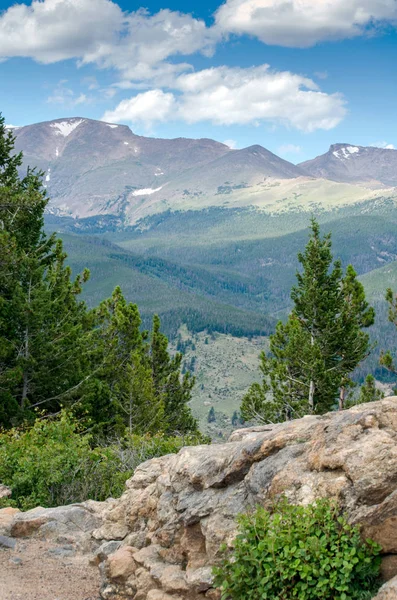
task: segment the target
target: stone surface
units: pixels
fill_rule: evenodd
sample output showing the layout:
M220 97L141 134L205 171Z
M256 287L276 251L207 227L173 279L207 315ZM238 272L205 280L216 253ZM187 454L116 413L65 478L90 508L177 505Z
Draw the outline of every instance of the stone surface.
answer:
M108 562L107 566L109 578L121 581L126 581L136 571L137 565L133 558L133 554L137 550L129 546L124 546L108 557Z
M9 529L12 536L18 538L26 538L34 536L44 539L56 541L60 543L73 543L78 550L87 551L93 549L95 543L92 537L92 531L101 524L101 511L107 503L84 503L79 504L47 509L40 507L30 510L24 513L20 512L14 514Z
M7 536L0 535L0 549L4 548L9 549L13 549L16 547L16 543L17 543L15 539Z
M388 581L392 579L397 576L397 555L385 555L382 560L382 569L381 573L383 581Z
M236 431L227 444L184 448L178 453L149 461L137 468L122 497L109 503L102 514L103 524L92 533L98 541L121 540L121 548L104 562L102 592L103 600L135 599L140 600L218 600L220 593L212 588L211 567L218 561L220 543L231 543L236 533L236 515L260 504L270 508L273 501L284 493L292 503L307 504L321 497L336 498L347 514L350 522L363 524L365 535L371 537L382 545L384 554L383 573L388 579L395 574L397 549L397 396L374 403L357 406L350 410L321 416L310 416L293 422ZM123 550L131 568L127 575L112 575L112 558L129 545L136 549Z
M9 535L11 531L11 528L15 515L20 512L17 508L8 507L0 510L0 535Z
M397 576L384 585L374 599L375 600L397 600Z
M6 498L11 497L12 493L12 492L11 488L0 483L0 499L2 498Z

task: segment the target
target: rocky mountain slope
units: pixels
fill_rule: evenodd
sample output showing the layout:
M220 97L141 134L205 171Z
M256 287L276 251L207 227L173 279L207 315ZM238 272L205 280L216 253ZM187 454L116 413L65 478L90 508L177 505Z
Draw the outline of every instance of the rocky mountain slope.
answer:
M342 145L334 145L329 153L312 161L296 166L258 145L235 151L221 143L207 139L160 139L137 136L126 126L76 117L35 124L15 129L17 151L22 150L25 158L24 165L36 166L45 172L45 182L51 199L49 210L54 214L84 218L99 215L119 217L121 224L132 224L144 217L170 210L198 210L211 207L252 207L272 213L276 212L305 210L310 212L319 205L335 208L381 197L383 193L369 188L397 185L396 169L397 159L393 151Z
M168 140L136 136L126 125L116 125L77 117L41 123L15 129L17 151L24 151L24 165L36 166L45 172L46 183L51 200L51 208L54 212L82 217L99 214L118 214L128 207L129 211L143 202L154 193L168 187L175 181L174 187L185 186L190 194L194 194L198 185L203 194L209 185L216 192L219 186L246 186L255 181L261 181L266 177L289 178L304 174L301 170L259 146L236 151L223 144L207 139L194 140L181 138Z
M369 184L376 187L391 187L397 185L397 150L372 147L365 147L348 144L333 144L328 152L314 159L302 163L298 166L307 174L317 178L324 178L339 182L358 184Z
M324 416L309 416L292 422L236 431L226 444L184 448L176 455L170 455L148 461L137 468L122 497L102 503L92 502L54 509L35 509L23 514L8 508L0 512L0 531L10 557L14 546L24 540L43 540L51 543L53 552L91 555L91 564L98 563L102 578L101 595L102 600L219 600L219 592L213 588L211 567L219 560L221 543L231 543L236 533L236 516L259 504L269 508L274 499L283 494L294 504L308 504L321 497L335 498L347 514L350 522L363 525L363 535L377 541L382 547L382 574L385 581L397 576L397 397L390 397L379 402L361 405L347 411L330 413ZM391 594L396 585L393 581L381 592L379 599L396 598ZM21 587L29 573L22 568L19 573Z

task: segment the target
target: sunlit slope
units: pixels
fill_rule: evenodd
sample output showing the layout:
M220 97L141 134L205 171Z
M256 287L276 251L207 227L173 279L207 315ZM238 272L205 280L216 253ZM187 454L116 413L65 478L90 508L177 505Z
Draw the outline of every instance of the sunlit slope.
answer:
M357 205L370 201L376 202L388 197L396 203L397 197L396 187L376 190L361 186L305 177L298 177L291 179L278 179L270 177L257 177L248 183L244 178L238 179L239 183L235 183L214 177L212 181L203 169L201 176L184 174L181 178L174 180L148 196L142 196L139 203L136 199L126 206L126 219L131 225L145 217L167 211L184 211L217 208L254 208L272 215L304 213L305 214L327 212Z

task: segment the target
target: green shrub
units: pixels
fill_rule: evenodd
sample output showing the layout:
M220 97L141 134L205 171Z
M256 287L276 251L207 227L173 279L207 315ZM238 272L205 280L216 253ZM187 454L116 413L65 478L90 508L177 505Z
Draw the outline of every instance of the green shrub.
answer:
M198 435L168 437L162 434L151 435L129 435L106 446L91 447L92 437L80 433L78 423L69 415L64 412L58 420L37 420L30 429L14 429L0 434L0 481L12 488L12 499L4 499L0 507L12 505L25 510L38 506L48 507L83 501L88 499L103 500L109 497L118 497L124 491L125 483L139 464L151 458L179 451L182 446L202 443L206 440Z
M337 505L325 500L305 507L290 505L284 498L276 505L271 513L259 507L254 514L239 516L239 533L234 542L231 557L224 556L221 566L214 569L216 585L222 588L222 599L243 600L348 600L369 598L378 584L380 561L380 547L370 540L361 541L359 528L349 525L344 517L340 515Z

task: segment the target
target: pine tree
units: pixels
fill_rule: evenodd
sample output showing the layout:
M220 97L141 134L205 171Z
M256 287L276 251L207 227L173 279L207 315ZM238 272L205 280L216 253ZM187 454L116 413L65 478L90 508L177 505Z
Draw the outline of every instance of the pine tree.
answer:
M29 170L23 179L18 174L22 163L22 154L13 155L14 137L5 129L4 120L0 115L0 364L0 425L9 426L29 416L33 416L32 409L39 407L46 412L57 411L76 389L85 376L84 367L87 353L82 350L88 323L85 305L77 299L83 282L88 279L88 271L72 282L70 269L65 266L65 256L61 242L54 235L47 237L43 230L44 209L47 203L46 193L42 185L42 174Z
M364 290L352 266L348 266L344 276L340 261L333 262L330 234L321 238L319 224L312 218L310 239L304 252L297 255L303 271L297 273L297 285L292 289L291 296L294 306L286 324L279 323L274 335L270 336L270 355L261 354L261 369L264 377L262 384L254 384L243 399L241 413L245 420L259 419L266 422L286 420L313 413L320 414L333 409L339 396L339 408L344 408L346 388L351 385L350 374L369 353L369 336L362 330L374 323L374 310L366 303Z
M388 315L389 321L397 327L397 294L393 294L395 293L389 287L386 292L385 299L389 306L389 310ZM390 350L382 353L380 359L380 364L391 372L397 375L397 366Z
M363 385L361 386L359 395L356 398L352 398L347 401L347 405L349 408L356 405L361 404L378 401L385 397L381 390L376 388L376 380L372 375L368 375Z
M141 362L144 352L144 335L140 332L141 320L137 305L126 301L118 285L113 292L111 297L103 301L94 312L94 320L97 325L93 333L91 345L90 368L91 377L87 381L80 391L81 395L79 409L81 416L86 415L91 420L93 429L96 434L107 435L113 432L122 434L126 425L136 430L138 426L132 419L132 415L135 409L135 404L129 408L129 393L135 387L134 368L134 363Z
M193 416L189 404L195 380L188 371L181 377L182 354L177 353L172 359L168 352L168 339L160 330L161 325L159 317L155 315L153 319L153 323L150 341L150 358L154 387L158 398L162 398L164 403L164 417L166 432L170 434L194 432L198 431L197 421Z
M214 407L212 406L210 410L209 411L207 418L208 423L212 423L216 421L216 416Z
M120 382L116 390L116 402L127 419L127 427L130 434L156 433L162 430L164 419L164 409L163 402L156 396L150 366L143 355L138 351L132 353L128 362L125 366L124 373L124 377Z

